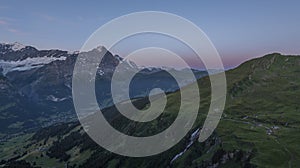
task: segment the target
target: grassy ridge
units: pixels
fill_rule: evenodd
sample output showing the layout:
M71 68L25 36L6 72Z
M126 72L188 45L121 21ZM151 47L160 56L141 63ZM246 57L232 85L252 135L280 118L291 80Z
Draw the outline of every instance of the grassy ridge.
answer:
M179 143L169 150L161 154L145 158L131 158L115 155L98 146L83 132L82 128L73 125L63 126L65 131L61 130L60 126L49 129L42 130L27 141L32 147L41 144L46 147L46 151L40 151L34 161L38 165L51 167L57 164L63 165L67 163L72 166L92 167L96 165L100 167L204 167L212 166L225 167L297 167L300 163L300 147L299 143L300 133L300 77L300 57L290 56L283 56L276 53L249 61L232 70L226 71L227 83L227 97L226 106L221 120L213 135L203 143L195 142L186 152L171 163L171 161L176 155L184 150L189 142L191 133L203 125L210 102L210 82L208 77L203 78L198 81L201 97L201 104L197 120L189 134ZM111 122L114 127L131 135L142 136L154 134L163 130L175 120L181 93L175 92L168 95L168 103L163 115L151 122L144 124L130 122L120 115L115 115ZM32 163L32 154L27 154L22 159ZM138 102L138 104L147 106L147 100ZM115 110L112 106L106 113L110 114ZM43 154L43 158L38 155ZM49 159L49 163L45 162Z

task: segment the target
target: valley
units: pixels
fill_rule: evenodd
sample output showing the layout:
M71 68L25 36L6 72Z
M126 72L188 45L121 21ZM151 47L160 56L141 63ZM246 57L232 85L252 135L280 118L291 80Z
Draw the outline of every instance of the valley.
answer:
M297 167L300 163L300 150L298 141L299 137L300 107L298 102L300 93L300 80L295 77L300 75L300 56L285 56L277 53L273 53L244 63L236 68L226 71L228 92L226 106L220 122L213 135L203 143L194 140L199 136L197 130L201 129L210 103L210 84L208 76L197 80L202 98L197 119L191 131L176 145L170 149L158 155L144 158L133 158L116 155L103 149L90 139L77 121L58 124L43 128L36 132L21 135L1 143L0 149L3 154L1 158L2 165L25 164L24 161L32 166L51 167L91 167L96 164L102 167L228 167ZM141 123L131 122L118 113L114 105L103 109L104 114L113 127L129 135L142 136L152 135L165 129L173 122L177 115L177 103L180 99L180 91L167 93L168 103L163 115L149 123ZM141 108L147 107L148 100L140 98L132 101ZM13 144L14 148L9 148Z

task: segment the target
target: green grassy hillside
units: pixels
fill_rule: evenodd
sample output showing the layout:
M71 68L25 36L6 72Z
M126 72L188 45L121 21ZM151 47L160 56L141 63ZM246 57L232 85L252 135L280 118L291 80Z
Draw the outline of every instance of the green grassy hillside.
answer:
M24 160L32 165L47 167L62 167L67 164L74 167L191 167L298 167L300 163L300 145L299 141L300 135L300 57L294 56L285 56L275 53L246 62L236 68L226 72L227 82L227 97L226 106L221 120L213 135L203 143L197 142L195 137L191 136L197 128L201 128L210 103L210 82L208 77L203 78L198 81L201 97L201 104L197 120L189 134L178 144L164 153L154 156L143 158L132 158L120 156L109 152L94 143L77 123L62 124L43 129L31 136L27 135L0 144L1 153L6 152L5 156L1 155L3 165L7 165L14 160L18 161ZM180 100L180 92L168 93L168 103L163 115L151 122L145 124L132 122L117 114L114 107L106 109L104 113L110 117L111 124L118 129L130 135L141 136L154 134L167 128L176 118ZM140 107L147 107L147 98L134 101ZM20 146L20 141L25 141L25 143ZM8 148L12 145L19 148ZM187 148L190 142L194 143Z

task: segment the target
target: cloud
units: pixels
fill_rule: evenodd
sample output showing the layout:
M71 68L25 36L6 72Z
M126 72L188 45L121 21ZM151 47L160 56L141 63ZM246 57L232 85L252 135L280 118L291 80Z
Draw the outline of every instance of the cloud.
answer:
M8 31L12 33L21 33L19 30L11 28L9 28Z
M44 19L48 21L54 21L57 19L55 17L45 14L40 14L40 16Z
M15 22L15 19L6 17L1 17L0 15L0 25L11 25L11 23Z
M21 30L13 28L8 28L7 31L13 34L18 35L22 35L22 36L26 35L30 35L30 33L24 32Z
M0 25L7 25L8 24L7 21L3 20L0 20Z
M16 26L16 20L12 18L4 17L0 17L0 26L3 26L4 29L9 32L17 35L25 35L28 33L24 33L24 32L20 30L15 28Z
M70 20L62 18L63 17L58 17L47 14L41 13L33 13L37 16L42 19L43 19L44 22L50 22L54 24L55 24L71 25L71 24L73 25L78 23L78 20L81 21L85 20L84 19L84 18L80 16L74 19L79 19L75 21L77 22L74 22L74 20Z

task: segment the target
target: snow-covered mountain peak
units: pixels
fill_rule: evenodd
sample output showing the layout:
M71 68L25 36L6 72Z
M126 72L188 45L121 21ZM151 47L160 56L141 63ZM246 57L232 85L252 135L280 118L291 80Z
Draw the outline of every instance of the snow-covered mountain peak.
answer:
M18 42L15 42L11 44L11 48L13 51L17 51L22 49L26 47L26 46Z
M26 47L26 46L18 42L13 42L15 43L0 43L0 45L4 46L4 49L8 50L17 51L22 49Z
M103 46L99 46L94 49L98 50L99 52L106 51L107 51L105 47Z

